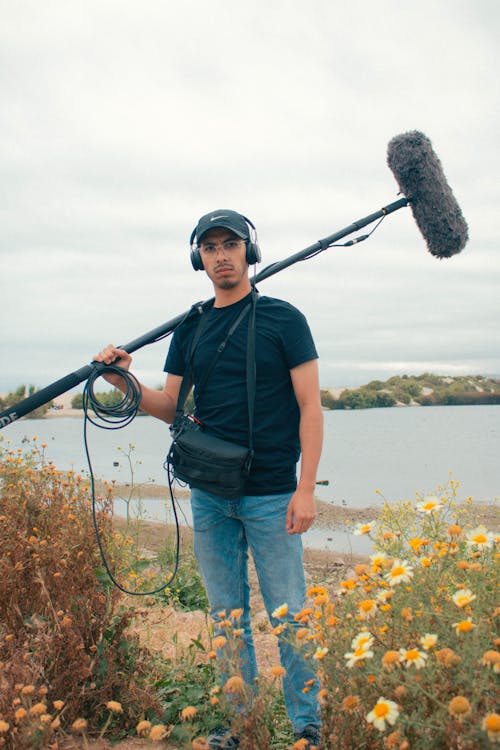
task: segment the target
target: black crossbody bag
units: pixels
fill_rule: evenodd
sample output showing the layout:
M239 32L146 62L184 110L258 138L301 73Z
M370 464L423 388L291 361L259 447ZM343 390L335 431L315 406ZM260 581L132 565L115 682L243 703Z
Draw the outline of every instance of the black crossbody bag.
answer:
M195 348L206 325L207 315L202 314L194 335L187 366L182 382L177 403L175 419L170 429L173 439L167 458L175 478L192 486L226 498L230 498L243 494L246 481L249 475L254 452L253 447L253 420L255 396L256 371L255 362L255 312L257 293L254 291L250 302L242 310L217 349L216 355L197 387L198 396L202 390L233 333L245 317L249 314L246 364L247 370L247 399L249 426L249 446L243 446L218 438L205 432L203 424L193 416L184 414L184 405L189 389L192 360Z

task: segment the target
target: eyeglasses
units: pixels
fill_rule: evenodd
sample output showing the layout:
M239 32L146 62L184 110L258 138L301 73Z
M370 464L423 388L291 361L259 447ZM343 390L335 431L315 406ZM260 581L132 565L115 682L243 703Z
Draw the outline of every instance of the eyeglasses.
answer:
M223 253L230 253L238 248L242 242L242 240L231 239L225 241L222 243L202 243L200 247L201 252L205 255L210 256L215 256L217 252L221 249Z

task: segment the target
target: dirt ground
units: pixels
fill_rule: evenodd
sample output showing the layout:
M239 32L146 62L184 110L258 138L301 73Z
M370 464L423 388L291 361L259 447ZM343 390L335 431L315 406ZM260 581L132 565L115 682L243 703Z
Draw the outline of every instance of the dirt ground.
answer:
M171 606L137 607L137 620L133 626L142 643L152 650L172 659L182 649L188 647L192 638L203 637L207 624L207 615L201 611L185 612L177 611ZM325 550L305 549L304 564L308 581L320 581L332 584L346 576L357 563L366 560L366 556L351 554L347 555ZM271 666L279 663L276 638L272 635L257 583L255 572L251 562L250 572L254 636L259 669L264 675ZM338 507L318 501L318 516L315 523L318 527L331 529L341 526L347 521L351 523L366 522L376 519L378 514L377 508L356 508ZM146 740L138 738L129 738L113 745L106 740L90 741L85 745L80 741L68 738L66 742L60 746L60 750L108 750L114 748L121 750L134 750L156 747L166 750L182 750L166 741L153 744ZM500 530L500 509L497 504L477 507L477 524L484 524L489 530ZM165 528L162 524L143 522L142 530L149 549L154 550L165 542ZM191 544L191 531L184 527L181 533L183 546ZM174 644L173 635L177 638Z

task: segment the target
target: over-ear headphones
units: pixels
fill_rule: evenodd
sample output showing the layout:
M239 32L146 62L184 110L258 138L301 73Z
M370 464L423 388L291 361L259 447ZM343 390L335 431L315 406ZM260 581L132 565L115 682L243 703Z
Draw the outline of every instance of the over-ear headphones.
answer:
M229 229L246 242L246 261L250 266L261 261L261 252L258 244L256 228L250 219L232 210L218 210L206 215L201 218L191 234L190 239L190 256L192 265L195 270L203 270L204 268L198 244L198 238L211 228L217 228L221 227Z

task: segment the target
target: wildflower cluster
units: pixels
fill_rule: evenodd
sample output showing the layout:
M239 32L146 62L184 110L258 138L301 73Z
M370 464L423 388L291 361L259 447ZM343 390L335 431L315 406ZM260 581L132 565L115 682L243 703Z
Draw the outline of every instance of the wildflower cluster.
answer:
M440 488L439 493L404 505L404 510L386 505L377 524L367 524L361 532L371 535L376 551L366 564L361 564L333 591L321 586L310 587L307 606L299 616L302 626L295 635L307 657L318 662L324 725L324 746L343 749L358 747L375 748L481 748L500 741L500 591L498 574L500 565L500 534L472 526L455 500L457 484L452 481L450 489ZM468 517L473 519L474 509L469 500Z

